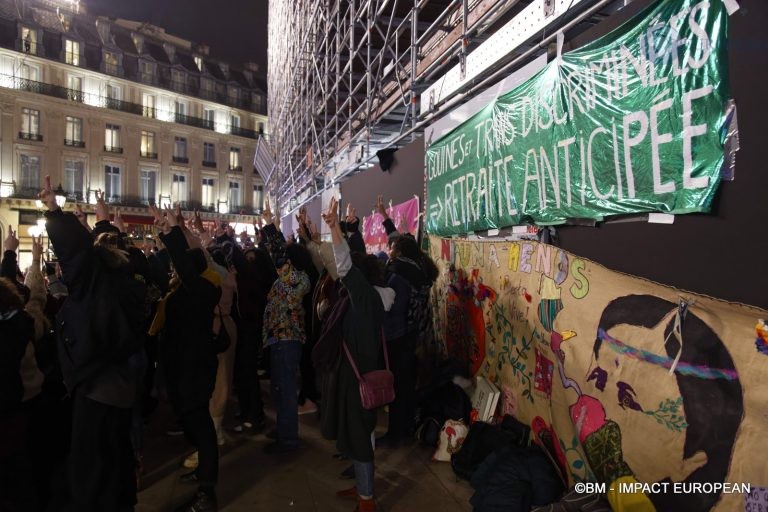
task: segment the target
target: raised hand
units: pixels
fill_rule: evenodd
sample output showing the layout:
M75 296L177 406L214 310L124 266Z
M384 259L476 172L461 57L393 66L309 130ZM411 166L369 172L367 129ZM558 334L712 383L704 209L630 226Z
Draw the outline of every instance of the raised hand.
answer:
M32 237L32 256L33 262L39 266L43 252L44 254L43 239L42 234L37 237Z
M261 216L266 225L271 224L274 218L270 206L269 198L265 198L264 208Z
M389 218L387 211L387 207L385 205L382 194L377 197L377 201L375 205L375 211L381 215L385 219Z
M114 221L113 222L114 226L118 229L120 233L125 233L127 232L125 226L124 221L121 214L120 209L118 208L115 213Z
M203 233L205 230L201 217L198 210L194 210L193 216L192 223L193 228L199 233Z
M356 209L353 207L351 203L347 204L347 205L345 221L348 223L352 223L356 221L357 219L356 213Z
M96 201L96 205L95 209L97 221L98 222L105 220L109 220L109 208L105 201L105 193L100 190L95 191Z
M317 228L312 222L312 221L308 219L307 221L307 225L309 232L310 237L312 241L319 243L320 241L320 234Z
M165 206L165 216L168 223L171 228L179 225L178 221L177 212L169 206Z
M16 231L13 230L11 224L8 227L8 234L4 241L3 246L4 250L15 251L17 250L19 245L19 241L16 235Z
M162 212L154 205L150 205L149 208L154 217L154 224L159 231L165 234L169 234L171 230L171 226L166 216L163 216Z
M78 202L75 207L74 215L75 215L83 226L89 231L91 231L91 229L87 222L87 217L83 210L81 205Z
M50 180L50 176L46 174L44 181L44 187L39 194L38 198L45 204L49 211L53 211L59 208L58 204L56 202L55 194L53 193Z
M333 229L338 226L339 219L338 212L338 201L335 197L331 197L328 208L326 212L321 215L323 219L329 227L329 228Z
M186 227L186 220L182 212L181 206L180 203L177 203L175 214L175 218L178 225L183 228Z

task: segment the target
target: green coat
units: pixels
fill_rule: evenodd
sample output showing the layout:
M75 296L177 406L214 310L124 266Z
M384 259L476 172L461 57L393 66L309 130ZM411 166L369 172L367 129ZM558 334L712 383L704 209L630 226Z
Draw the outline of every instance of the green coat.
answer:
M346 355L342 353L340 368L335 372L325 376L323 384L323 418L322 433L328 439L337 440L337 450L355 461L366 462L373 462L373 449L371 436L376 424L376 412L363 409L360 398L358 382ZM343 331L345 340L361 375L379 368L379 357L381 348L382 324L385 313L380 295L357 268L352 267L342 281L350 296L351 304L343 321Z

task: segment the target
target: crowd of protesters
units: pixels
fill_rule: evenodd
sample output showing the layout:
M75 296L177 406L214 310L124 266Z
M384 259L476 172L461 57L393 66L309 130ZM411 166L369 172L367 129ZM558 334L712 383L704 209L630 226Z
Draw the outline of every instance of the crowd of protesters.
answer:
M57 205L48 177L39 199L46 205L46 227L56 262L46 262L41 238L32 242L32 265L22 273L17 264L18 239L11 228L4 242L0 288L0 510L133 511L143 461L143 428L151 420L159 399L167 399L178 423L169 430L182 432L195 451L183 463L190 470L180 478L197 486L197 492L177 510L196 512L217 510L216 487L219 469L219 447L228 441L223 418L237 409L238 424L229 432L264 433L272 440L263 448L266 455L302 449L298 415L317 412L323 437L335 441L340 457L350 460L355 486L337 494L356 498L358 511L374 511L374 451L377 446L397 447L412 435L416 406L417 353L431 326L429 295L438 270L411 235L398 233L380 197L375 208L383 216L389 242L389 253L367 254L353 207L342 220L335 198L323 215L332 239L324 243L305 210L298 212L298 236L286 239L267 203L253 238L222 223L207 227L197 213L186 219L180 209L152 209L157 242L138 246L127 233L119 211L112 216L102 194L97 196L95 226L89 226L81 208L67 214ZM388 363L394 376L395 400L389 405L388 430L384 438L374 439L377 411L363 408L357 375L383 368L385 339ZM268 367L269 393L276 414L276 428L266 430L260 378Z

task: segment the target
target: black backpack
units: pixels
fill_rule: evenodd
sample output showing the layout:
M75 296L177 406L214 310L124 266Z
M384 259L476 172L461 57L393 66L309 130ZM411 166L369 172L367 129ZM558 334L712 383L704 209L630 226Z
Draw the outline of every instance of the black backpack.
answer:
M476 422L472 424L460 450L452 455L451 460L452 468L458 477L467 480L471 480L473 474L491 453L500 448L511 446L528 446L529 440L530 428L510 416L505 416L501 428L484 422Z

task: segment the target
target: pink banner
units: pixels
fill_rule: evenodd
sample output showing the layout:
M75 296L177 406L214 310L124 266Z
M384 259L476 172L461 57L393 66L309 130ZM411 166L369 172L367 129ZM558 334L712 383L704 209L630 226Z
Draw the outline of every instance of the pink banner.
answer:
M419 201L418 196L401 204L395 205L388 209L388 214L394 223L397 230L401 233L407 232L417 237L419 226ZM363 236L368 253L374 253L387 250L387 236L386 231L382 223L384 219L379 213L374 214L363 218L362 227Z

